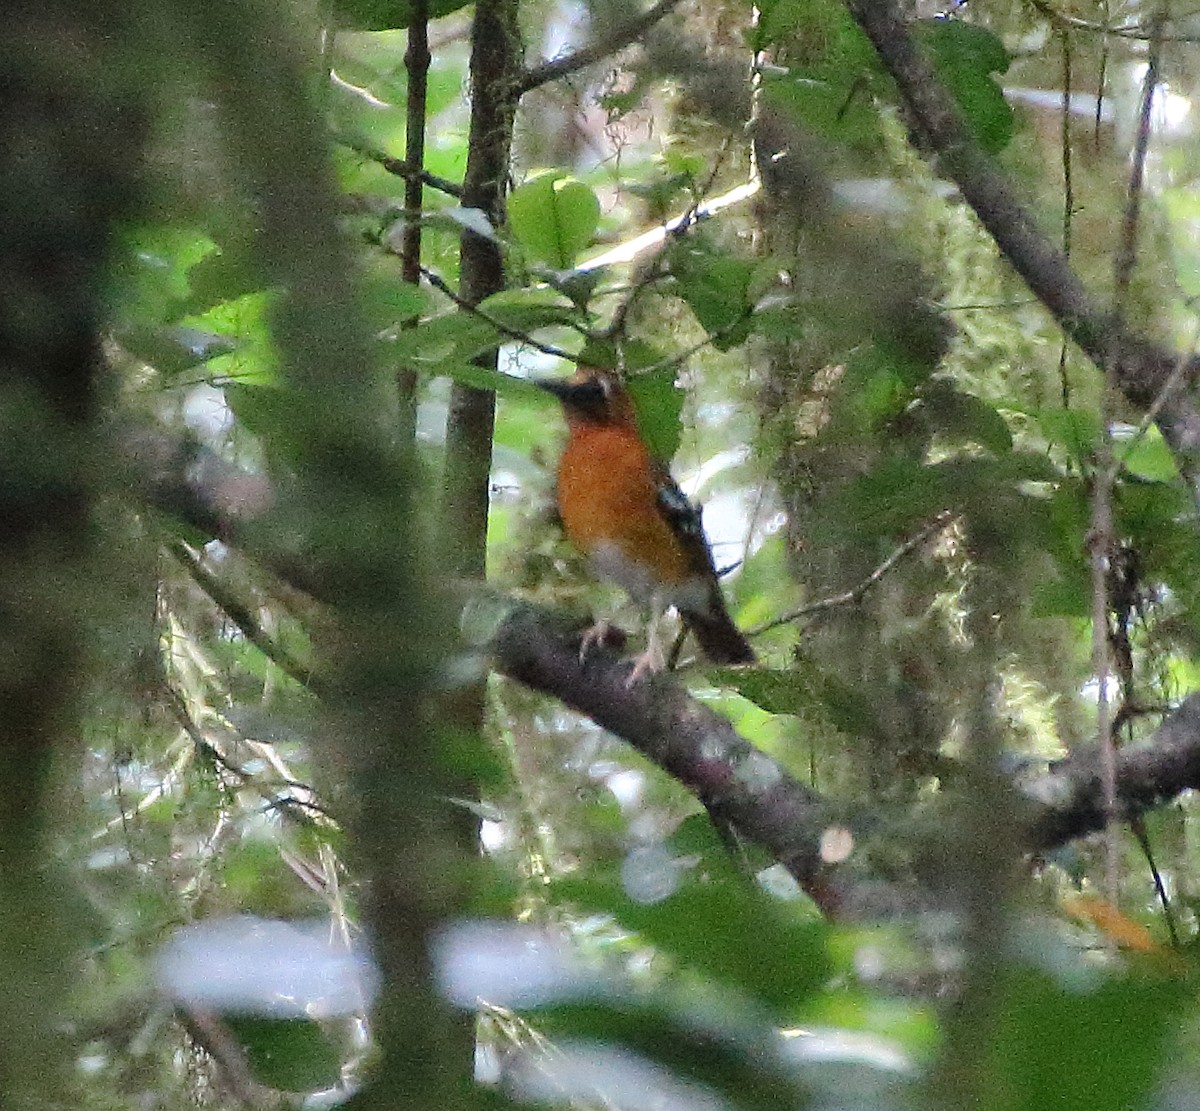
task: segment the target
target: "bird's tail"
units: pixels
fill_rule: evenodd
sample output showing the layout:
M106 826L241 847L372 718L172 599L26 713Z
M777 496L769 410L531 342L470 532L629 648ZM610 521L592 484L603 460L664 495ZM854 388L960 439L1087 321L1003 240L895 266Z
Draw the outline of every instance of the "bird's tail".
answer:
M750 644L731 619L719 594L712 601L707 612L683 611L682 616L685 624L695 636L707 658L714 663L724 665L755 663L756 657Z

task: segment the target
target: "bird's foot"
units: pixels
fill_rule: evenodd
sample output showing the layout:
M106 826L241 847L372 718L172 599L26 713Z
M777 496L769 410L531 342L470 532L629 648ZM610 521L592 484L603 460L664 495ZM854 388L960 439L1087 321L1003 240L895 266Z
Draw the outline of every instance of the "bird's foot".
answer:
M646 650L635 658L634 665L624 684L629 690L645 677L666 670L666 661L656 623L652 620L648 629Z
M627 638L624 630L606 620L601 620L594 623L583 632L580 640L579 653L579 659L582 664L592 648L598 646L619 650L624 647Z
M648 649L635 658L634 665L625 682L626 689L631 689L646 677L665 670L665 662L660 652L653 652Z

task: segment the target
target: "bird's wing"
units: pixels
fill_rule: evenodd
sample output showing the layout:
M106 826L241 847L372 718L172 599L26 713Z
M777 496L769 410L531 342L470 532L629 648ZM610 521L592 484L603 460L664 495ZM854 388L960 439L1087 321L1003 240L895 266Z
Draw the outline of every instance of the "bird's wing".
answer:
M710 550L703 530L701 510L689 500L664 466L658 464L655 475L657 486L657 503L659 511L680 542L695 573L715 578L715 570Z

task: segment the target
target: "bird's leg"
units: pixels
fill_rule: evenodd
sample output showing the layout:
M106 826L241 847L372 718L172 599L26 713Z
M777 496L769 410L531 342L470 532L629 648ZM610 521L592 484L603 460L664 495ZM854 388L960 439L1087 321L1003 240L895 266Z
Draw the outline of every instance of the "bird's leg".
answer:
M580 663L584 662L588 653L594 645L604 645L611 636L614 626L606 620L602 619L593 623L583 634L580 641L579 658Z
M652 600L651 616L647 625L647 646L644 652L635 658L634 666L626 681L626 689L631 688L645 676L662 671L667 667L661 639L659 627L662 611L661 601L656 595Z

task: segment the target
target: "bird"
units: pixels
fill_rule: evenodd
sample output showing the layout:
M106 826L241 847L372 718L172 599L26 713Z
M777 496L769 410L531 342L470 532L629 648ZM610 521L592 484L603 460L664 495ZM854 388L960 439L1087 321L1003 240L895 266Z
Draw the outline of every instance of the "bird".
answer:
M567 537L587 558L598 577L615 582L638 603L650 608L654 616L673 605L709 660L718 664L749 664L756 660L752 646L729 617L698 508L689 501L663 462L653 456L639 432L633 402L621 379L611 370L580 366L574 376L564 379L541 377L535 383L560 400L569 432L558 466L557 503ZM647 650L637 661L628 683L664 666L652 619ZM595 640L602 640L608 625L602 622L584 635L581 656Z

